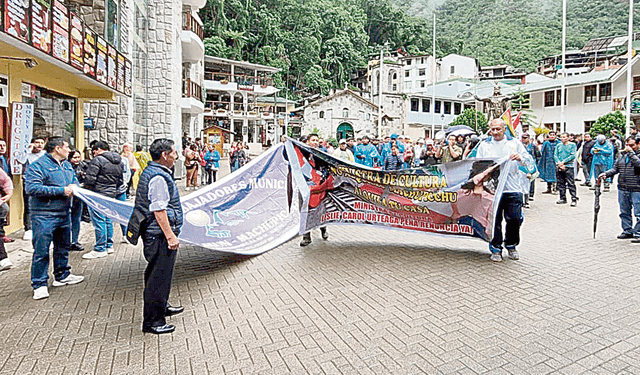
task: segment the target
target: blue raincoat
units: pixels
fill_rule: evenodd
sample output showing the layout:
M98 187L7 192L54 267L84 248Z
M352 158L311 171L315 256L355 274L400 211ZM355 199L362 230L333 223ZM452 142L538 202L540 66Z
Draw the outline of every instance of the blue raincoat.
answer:
M541 151L541 155L540 159L538 163L538 169L541 177L545 182L552 183L556 182L556 166L554 158L555 147L561 142L557 140L551 141L548 140L544 142Z

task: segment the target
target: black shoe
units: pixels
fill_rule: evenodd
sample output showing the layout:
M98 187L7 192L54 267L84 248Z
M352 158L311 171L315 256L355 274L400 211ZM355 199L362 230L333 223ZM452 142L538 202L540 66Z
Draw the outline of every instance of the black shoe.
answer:
M567 200L565 199L561 199L557 201L556 204L566 204L567 202Z
M550 190L545 190L547 191L542 192L542 194L552 194L554 193Z
M529 196L529 200L532 201L534 201L534 196Z
M170 316L182 313L184 311L184 307L180 306L181 307L176 307L168 305L166 309L165 316Z
M303 247L307 246L312 242L311 239L304 238L300 243L300 246Z
M166 325L147 327L143 326L142 331L146 333L161 334L170 333L174 331L175 331L175 326L170 324L164 324Z
M329 236L327 231L326 228L321 228L321 235L323 240L328 240Z
M70 251L84 251L85 249L79 244L72 244L70 248Z
M618 239L629 239L634 237L632 233L628 233L624 232L617 236Z
M524 202L523 207L529 209L531 207L529 203L525 203Z
M634 243L640 243L640 238L637 238L637 237L633 239L629 242Z
M577 205L577 200L575 199L573 199L571 203L571 207L576 207Z

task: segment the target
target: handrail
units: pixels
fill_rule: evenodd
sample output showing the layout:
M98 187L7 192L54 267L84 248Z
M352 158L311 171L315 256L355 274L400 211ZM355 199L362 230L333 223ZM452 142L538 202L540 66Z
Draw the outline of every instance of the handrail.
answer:
M192 97L199 100L201 102L203 102L202 87L196 83L187 78L188 79L183 79L183 84L182 97Z
M204 32L203 25L189 12L182 12L182 29L187 31L191 31L195 33L202 41L204 38Z

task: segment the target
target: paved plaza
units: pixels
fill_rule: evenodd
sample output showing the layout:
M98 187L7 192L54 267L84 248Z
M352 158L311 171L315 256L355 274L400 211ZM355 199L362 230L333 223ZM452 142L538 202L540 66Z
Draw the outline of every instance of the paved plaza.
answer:
M394 374L547 374L640 374L640 246L614 238L620 233L616 189L604 194L597 239L592 236L593 192L581 187L578 208L555 205L556 196L537 195L532 209L526 211L519 261L490 262L487 244L479 241L443 238L419 233L350 226L329 226L329 241L322 241L314 230L312 245L301 249L298 238L260 256L242 257L182 246L177 259L170 302L185 307L185 313L167 319L178 327L173 334L159 336L141 333L144 258L140 246L117 243L115 253L101 260L81 260L81 253L71 253L72 272L86 276L82 284L51 289L48 300L33 301L29 280L30 255L27 244L14 245L9 252L16 266L0 275L0 374ZM92 233L88 224L83 231L83 243L90 248ZM116 242L120 241L120 231L116 229Z

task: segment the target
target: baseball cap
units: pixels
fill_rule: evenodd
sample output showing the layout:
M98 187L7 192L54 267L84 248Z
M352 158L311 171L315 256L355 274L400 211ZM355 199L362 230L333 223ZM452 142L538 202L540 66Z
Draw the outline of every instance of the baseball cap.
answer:
M348 142L344 139L340 139L339 144L345 144Z

